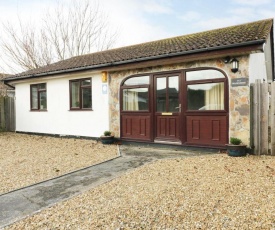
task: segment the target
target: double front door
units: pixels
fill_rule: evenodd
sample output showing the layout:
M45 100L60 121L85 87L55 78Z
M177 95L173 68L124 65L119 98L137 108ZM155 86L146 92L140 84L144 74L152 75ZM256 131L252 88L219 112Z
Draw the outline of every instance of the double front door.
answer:
M145 77L136 77L128 79L128 85L123 86L121 91L123 96L121 114L122 126L121 130L122 138L126 139L165 143L202 146L222 146L227 143L228 137L228 92L227 79L223 73L214 69L203 69L192 71L176 71L168 73L162 73L152 74L148 76L148 81L144 81ZM136 81L135 85L129 85Z

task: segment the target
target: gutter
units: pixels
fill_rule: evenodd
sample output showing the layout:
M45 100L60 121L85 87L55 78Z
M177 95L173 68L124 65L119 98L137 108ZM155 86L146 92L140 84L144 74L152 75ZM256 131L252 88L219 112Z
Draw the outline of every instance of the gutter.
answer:
M16 78L8 78L4 80L4 84L8 85L9 86L7 82L34 78L41 77L58 74L64 73L68 73L80 71L87 70L97 69L105 67L110 67L118 65L127 64L135 62L139 62L151 60L158 59L173 57L190 54L194 54L199 53L216 50L220 50L224 49L235 48L244 46L265 44L266 40L262 39L261 40L245 42L246 43L233 44L216 47L209 47L197 50L186 51L175 53L162 54L162 55L147 57L139 58L128 60L109 63L89 66L78 67L70 69L58 70L54 71L35 74L32 75L28 75ZM263 51L263 46L261 50Z
M13 89L15 89L15 87L7 83L6 80L3 80L4 84L12 88Z

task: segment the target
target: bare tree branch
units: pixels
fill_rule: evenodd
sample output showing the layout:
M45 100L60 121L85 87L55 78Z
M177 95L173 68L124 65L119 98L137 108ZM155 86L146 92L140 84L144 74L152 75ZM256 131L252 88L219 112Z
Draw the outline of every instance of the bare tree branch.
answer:
M97 2L86 0L71 0L69 5L62 4L65 2L59 2L57 7L53 11L48 10L41 22L41 28L37 28L34 24L25 24L18 16L18 25L13 25L9 23L4 23L1 39L1 44L3 52L2 57L5 55L5 61L10 66L21 71L35 68L72 57L111 48L116 41L117 35L116 31L111 32L108 19L102 12Z

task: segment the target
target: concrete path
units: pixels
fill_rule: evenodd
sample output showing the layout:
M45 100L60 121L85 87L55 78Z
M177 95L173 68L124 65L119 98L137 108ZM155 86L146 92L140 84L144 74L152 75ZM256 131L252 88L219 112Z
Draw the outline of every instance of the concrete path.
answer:
M210 153L208 152L190 151L174 149L158 149L154 147L145 148L143 147L121 146L121 156L112 160L93 166L53 179L1 195L0 196L0 228L7 226L34 213L46 208L52 206L58 202L65 200L89 190L101 184L105 183L114 179L129 171L159 159L181 157L195 156Z

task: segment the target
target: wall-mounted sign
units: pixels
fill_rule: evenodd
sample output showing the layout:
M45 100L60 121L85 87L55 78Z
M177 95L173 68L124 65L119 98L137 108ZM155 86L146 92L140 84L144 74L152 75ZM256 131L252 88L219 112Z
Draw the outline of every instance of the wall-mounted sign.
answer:
M107 94L108 90L107 84L102 84L102 94Z
M231 85L232 87L243 86L247 86L249 81L249 79L247 78L235 78L231 80Z

